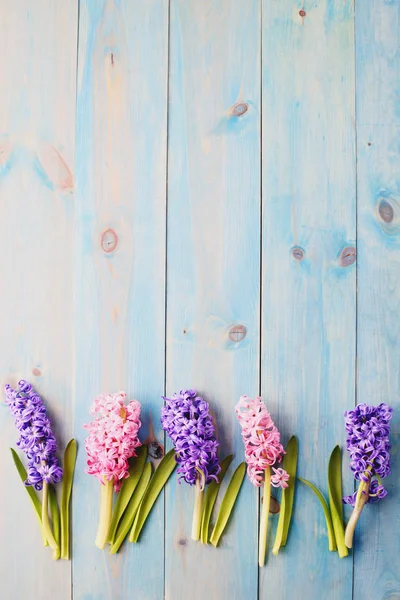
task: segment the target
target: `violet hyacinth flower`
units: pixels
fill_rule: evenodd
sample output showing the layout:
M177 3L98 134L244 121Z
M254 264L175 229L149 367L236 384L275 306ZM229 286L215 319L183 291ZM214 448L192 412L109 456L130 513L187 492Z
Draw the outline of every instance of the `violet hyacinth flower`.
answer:
M15 390L9 385L5 385L6 401L14 418L15 425L19 432L19 438L17 442L18 448L25 452L28 460L27 479L24 485L33 486L37 490L43 489L42 510L42 523L51 548L58 553L59 547L52 534L48 516L48 484L57 483L62 479L63 472L56 455L57 447L56 440L52 430L45 406L41 397L33 389L31 384L24 380L19 380L19 389Z
M376 407L360 403L355 409L345 412L345 425L347 436L346 446L351 458L350 466L356 480L360 481L358 489L353 495L344 498L343 502L355 506L346 529L345 542L347 547L351 548L355 527L365 504L376 502L386 497L388 491L383 487L381 479L390 474L390 456L389 452L391 447L389 440L390 422L392 415L392 408L383 402Z
M179 466L177 471L180 475L180 479L184 479L190 485L196 485L196 494L192 528L192 539L199 540L202 509L204 497L204 485L214 480L218 481L218 476L220 469L217 453L219 444L215 436L214 425L209 410L209 405L202 397L198 396L195 389L182 390L179 394L174 394L171 398L163 397L165 403L161 413L161 420L162 426L174 444L176 462Z
M19 389L15 390L9 385L5 385L6 401L15 420L15 425L19 432L19 438L16 444L26 454L28 461L28 478L24 484L34 486L36 490L41 490L44 482L49 483L57 483L61 480L63 472L56 455L57 446L55 437L52 431L46 408L41 397L33 390L32 385L21 379L19 383Z

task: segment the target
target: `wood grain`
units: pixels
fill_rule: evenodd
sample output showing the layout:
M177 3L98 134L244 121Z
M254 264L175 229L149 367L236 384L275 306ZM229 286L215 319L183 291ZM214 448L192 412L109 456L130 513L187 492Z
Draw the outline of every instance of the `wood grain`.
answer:
M354 54L353 3L323 0L300 2L263 0L263 113L262 318L262 393L273 415L277 420L285 442L293 433L299 437L299 476L306 477L327 493L327 466L330 452L337 443L344 445L343 411L355 403L356 270L344 249L355 246L356 229L354 100ZM301 598L338 600L352 598L352 558L341 559L328 552L327 534L322 510L308 489L298 484L292 526L287 545L276 558L270 554L267 565L260 573L259 598L275 598L278 589L280 600L292 599L294 587ZM350 476L346 473L345 486L352 485Z
M358 198L358 360L357 401L376 405L383 401L393 406L394 412L392 423L392 474L383 482L389 493L385 500L365 508L356 532L355 551L354 599L379 598L390 600L400 597L400 538L399 534L400 510L398 481L400 476L399 453L400 364L399 329L400 299L400 190L399 186L400 150L399 140L400 126L399 106L400 82L400 57L399 36L400 2L372 2L356 4L357 126L358 172L357 176Z
M114 392L122 389L143 404L141 440L161 439L159 416L164 383L165 253L167 65L168 4L165 0L127 1L118 2L81 0L80 8L76 159L77 192L76 313L77 398L76 415L76 435L81 443L74 497L74 599L85 599L136 598L152 600L163 596L163 503L161 498L149 520L138 545L126 544L116 557L100 551L94 545L98 516L100 487L97 481L84 473L85 463L83 424L90 420L89 409L93 398L102 391Z
M16 385L21 377L30 380L46 402L53 421L61 453L72 432L71 400L74 386L73 361L73 317L72 310L74 197L72 172L74 157L76 43L77 35L77 2L52 3L42 0L33 3L18 0L0 4L0 34L2 49L0 88L0 198L3 229L3 252L0 267L1 289L1 312L0 381ZM0 503L0 557L1 597L7 600L23 598L68 600L71 596L71 564L64 561L54 562L51 551L43 546L37 521L11 459L8 448L15 445L17 434L7 407L2 401L0 407L0 438L2 442L0 465L2 492ZM66 170L69 174L68 187L64 186Z
M201 3L171 0L169 131L167 293L167 394L186 387L194 387L208 399L217 418L222 457L234 451L235 460L223 484L224 490L234 467L245 457L234 408L241 394L255 395L258 390L259 328L260 166L260 4L256 1L243 2L205 1ZM190 541L191 519L194 499L193 488L185 484L179 485L176 475L166 489L166 566L165 597L169 600L187 599L193 597L219 600L223 598L257 598L257 491L246 480L230 526L219 549Z
M73 498L73 563L53 562L50 550L42 546L39 529L8 452L17 437L6 405L0 404L0 474L7 487L0 500L0 568L2 600L100 600L137 598L141 600L254 599L299 600L394 600L400 597L398 479L399 407L400 219L399 0L79 0L59 2L15 0L0 3L0 37L3 51L0 78L0 200L3 242L1 312L0 383L30 379L47 402L62 447L75 429L79 450ZM139 543L126 545L116 557L94 547L99 505L99 483L85 474L84 423L90 420L89 407L98 392L124 390L143 404L141 440L165 443L159 420L165 384L167 393L194 386L210 403L216 418L222 458L232 451L236 456L221 489L221 497L237 464L243 460L243 445L233 409L241 394L256 395L260 390L286 442L295 433L300 443L298 474L311 480L325 492L328 457L336 442L344 446L343 411L358 402L389 402L395 409L392 433L393 474L385 482L390 493L383 503L366 508L356 532L354 555L342 560L329 551L323 512L309 490L298 485L288 545L261 570L257 568L259 493L246 481L219 549L190 541L194 491L173 475L145 526ZM353 481L344 456L344 493L352 492ZM270 516L270 548L278 518Z

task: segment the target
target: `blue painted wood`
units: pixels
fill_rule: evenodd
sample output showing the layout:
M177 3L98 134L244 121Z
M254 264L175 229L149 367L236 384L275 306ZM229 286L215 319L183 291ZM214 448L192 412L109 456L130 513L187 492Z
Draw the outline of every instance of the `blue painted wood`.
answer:
M383 598L393 600L400 597L399 479L400 475L399 455L400 411L400 352L399 337L400 291L400 183L399 179L400 157L399 134L400 55L399 38L400 2L380 2L372 0L366 3L356 2L357 125L358 173L357 177L358 197L358 358L357 401L375 404L386 402L394 406L394 417L392 423L392 475L383 481L388 490L388 497L377 505L367 506L356 530L354 588L354 599L371 598Z
M74 206L72 170L74 155L76 38L77 34L77 2L55 3L52 7L44 0L29 4L23 0L0 4L0 34L3 54L0 81L0 199L3 234L2 257L0 264L1 291L0 352L0 375L1 391L5 382L16 385L21 377L30 380L47 403L61 450L72 433L71 399L73 387L73 331L72 298L73 232ZM68 600L71 595L71 564L64 561L54 562L51 551L43 546L39 528L28 498L11 459L9 447L15 447L17 435L8 407L0 401L0 470L2 485L0 504L0 557L1 599L8 600L23 598Z
M328 0L203 0L80 0L79 64L76 72L78 3L17 0L0 5L0 33L4 56L0 80L0 192L3 243L1 311L0 383L29 376L50 407L61 446L71 437L73 420L80 447L74 491L73 564L53 561L49 549L42 547L38 527L7 450L17 437L5 405L0 406L0 472L8 487L0 502L0 598L104 600L136 597L143 600L202 598L292 599L294 593L308 599L359 600L400 598L398 471L399 415L393 421L393 474L387 481L389 496L382 504L366 508L357 529L352 587L352 557L342 560L328 552L323 513L308 489L298 488L293 524L287 547L257 572L258 493L246 480L222 546L217 550L190 541L193 491L173 478L154 510L137 546L130 545L112 557L94 547L99 505L99 484L84 473L83 423L88 421L91 401L98 392L123 390L143 403L143 441L164 440L158 420L166 375L167 393L193 385L210 401L217 418L222 454L236 452L230 474L244 455L234 407L241 393L254 395L260 390L286 441L293 432L300 440L299 473L326 490L326 466L333 445L344 442L342 411L354 405L356 376L358 402L389 402L399 411L399 345L397 340L399 305L399 85L398 0L356 2ZM168 220L166 214L168 34L170 38ZM357 131L358 271L355 264L356 212L355 122ZM355 371L356 342L356 274L358 286L357 377ZM345 493L353 486L345 457ZM168 294L165 307L166 233ZM271 516L271 540L277 521ZM74 195L74 152L77 184ZM74 143L77 99L76 152Z
M256 394L258 390L259 335L260 161L260 5L258 1L240 2L171 0L169 130L167 292L167 390L169 394L184 387L194 387L208 399L217 418L222 457L234 451L236 465L245 457L234 408L241 394ZM194 598L257 598L257 491L246 481L240 496L232 523L219 548L206 547L190 539L194 489L185 484L179 485L176 476L166 489L166 542L165 597L171 600ZM243 341L235 341L237 335L230 328L243 325L248 332Z
M164 582L163 503L160 499L137 545L127 544L118 555L112 556L94 546L98 517L100 486L96 480L84 473L85 461L83 423L90 421L89 408L92 400L99 392L124 390L143 404L141 440L161 439L159 416L164 383L165 249L167 63L168 3L164 0L128 1L114 2L81 0L80 7L76 158L77 191L76 272L76 435L81 443L74 497L74 596L76 600L121 598L162 599Z
M262 393L283 434L284 442L294 433L298 436L300 444L298 472L327 492L327 465L330 452L337 443L344 445L343 411L354 405L355 359L356 277L355 264L348 264L346 247L354 248L356 235L354 103L354 43L352 2L265 0L263 4L263 112L262 349ZM327 534L322 510L308 489L298 484L292 527L286 546L276 558L270 554L267 565L260 573L260 598L292 599L296 588L298 597L309 599L350 599L352 594L352 557L341 559L328 552ZM352 485L350 475L345 475L346 488Z

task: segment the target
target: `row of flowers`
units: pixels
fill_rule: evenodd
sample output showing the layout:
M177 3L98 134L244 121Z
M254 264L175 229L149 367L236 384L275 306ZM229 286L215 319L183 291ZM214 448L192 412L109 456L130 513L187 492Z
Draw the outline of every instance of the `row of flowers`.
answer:
M157 498L176 467L179 479L194 487L194 506L192 526L192 539L217 546L224 532L242 485L247 465L248 478L254 486L263 488L259 538L259 566L265 565L271 496L271 488L282 488L278 521L272 552L276 555L287 542L292 515L296 481L300 481L311 489L321 502L327 525L329 549L338 552L340 557L346 556L353 543L354 530L365 504L377 502L388 494L381 481L390 474L389 434L392 408L383 403L376 407L362 404L345 413L346 447L350 457L350 467L359 485L352 495L342 497L341 456L339 446L332 451L328 467L328 504L322 492L311 482L297 477L298 443L294 435L283 449L279 432L261 398L241 397L235 409L241 428L245 459L234 471L221 502L213 528L211 520L221 483L233 460L232 454L220 460L219 446L209 405L193 388L164 398L161 414L161 425L174 446L159 462L154 472L146 447L139 440L141 406L137 400L126 401L126 393L102 394L95 399L90 410L94 420L85 426L88 436L85 441L87 456L87 472L99 479L101 492L99 524L95 544L103 550L108 544L111 553L117 553L126 539L136 543ZM16 452L12 450L14 461L35 510L45 545L52 547L54 559L70 559L70 535L69 514L77 447L74 439L65 448L63 466L57 457L57 444L43 400L27 381L21 380L17 389L5 385L6 401L12 413L19 436L17 447L26 454L27 469ZM353 512L345 528L343 519L342 503L353 505ZM57 484L61 484L61 494L56 493Z

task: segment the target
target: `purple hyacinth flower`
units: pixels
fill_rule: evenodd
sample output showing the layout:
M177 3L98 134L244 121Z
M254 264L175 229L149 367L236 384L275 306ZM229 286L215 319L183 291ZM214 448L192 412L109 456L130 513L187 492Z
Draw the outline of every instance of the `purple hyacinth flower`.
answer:
M19 433L19 438L16 444L20 450L24 451L28 459L27 478L25 485L32 485L37 490L42 490L43 482L50 483L57 483L61 480L63 473L56 455L57 446L55 437L52 431L50 421L47 415L46 409L40 396L32 389L32 385L22 379L18 384L20 389L14 390L8 383L5 387L6 401L15 420L15 425Z
M350 466L356 480L363 481L372 485L372 477L377 476L383 478L390 474L390 456L389 452L391 447L389 440L390 422L392 415L392 408L383 403L376 407L360 403L355 409L345 412L345 427L347 435L346 446L351 458ZM379 498L384 498L381 493Z
M392 408L384 403L376 407L364 404L360 404L352 410L345 412L345 427L347 435L346 446L350 456L350 468L354 474L355 479L360 482L358 490L351 495L342 499L344 503L354 506L353 513L347 526L345 539L347 547L352 548L352 541L355 527L364 505L368 503L375 503L386 497L387 493L380 480L390 474L390 452L391 446L389 441L390 425L392 414Z
M177 471L181 478L191 485L195 485L200 476L206 484L214 480L218 481L218 476L220 469L217 453L219 444L215 436L213 421L209 413L209 405L202 397L198 396L195 389L182 390L179 394L174 394L171 398L163 397L165 403L161 413L161 422L163 428L171 439L174 445L178 467Z
M219 445L214 432L214 425L209 410L209 405L202 397L198 396L195 389L182 390L179 394L174 394L171 398L163 397L165 403L161 413L161 420L162 426L174 444L175 454L175 459L179 466L177 471L180 476L179 480L183 479L191 486L195 485L195 499L192 526L192 539L198 540L200 536L201 519L205 485L213 480L218 481L218 475L221 470L217 455Z

